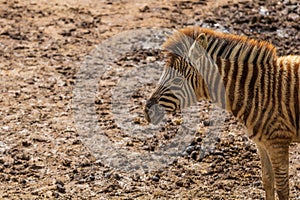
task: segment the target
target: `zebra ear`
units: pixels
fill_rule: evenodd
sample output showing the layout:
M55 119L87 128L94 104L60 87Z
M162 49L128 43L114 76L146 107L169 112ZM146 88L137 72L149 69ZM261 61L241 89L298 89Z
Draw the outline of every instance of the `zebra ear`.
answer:
M200 33L196 39L195 40L190 47L188 52L188 56L190 59L194 59L198 57L199 55L203 54L205 50L207 47L207 39L205 34L204 33Z
M196 42L205 49L207 48L207 38L205 34L204 33L200 33L198 37L196 38L195 42Z
M204 33L200 33L194 42L193 42L188 51L188 59L191 64L195 67L197 68L199 63L198 63L200 58L204 55L206 50L205 50L207 46L207 39L205 34Z

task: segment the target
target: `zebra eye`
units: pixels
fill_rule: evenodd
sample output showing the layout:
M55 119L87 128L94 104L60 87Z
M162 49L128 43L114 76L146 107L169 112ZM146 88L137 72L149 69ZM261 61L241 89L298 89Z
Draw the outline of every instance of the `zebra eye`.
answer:
M181 85L182 81L182 78L175 78L172 80L172 84L177 85Z

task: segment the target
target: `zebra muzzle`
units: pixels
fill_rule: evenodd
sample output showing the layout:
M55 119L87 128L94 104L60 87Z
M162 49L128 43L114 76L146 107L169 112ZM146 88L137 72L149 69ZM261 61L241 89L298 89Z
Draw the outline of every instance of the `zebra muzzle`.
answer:
M155 125L159 123L163 118L165 114L165 111L163 107L156 102L156 100L152 99L148 99L150 100L147 100L144 110L145 117L148 122L153 124Z

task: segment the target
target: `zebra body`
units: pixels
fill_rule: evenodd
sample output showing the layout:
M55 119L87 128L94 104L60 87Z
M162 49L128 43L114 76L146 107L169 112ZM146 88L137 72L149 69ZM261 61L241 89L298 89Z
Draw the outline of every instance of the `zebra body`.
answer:
M264 187L266 191L266 199L274 199L275 183L279 200L288 199L289 194L288 177L288 151L290 142L300 142L300 93L299 89L300 83L300 56L293 56L277 57L275 47L267 42L250 39L246 37L220 33L209 29L190 27L181 30L170 37L164 44L168 60L158 86L148 101L145 107L145 118L150 122L156 123L162 118L164 111L174 112L203 99L209 100L230 112L247 127L249 136L257 145L261 157Z
M278 90L281 90L281 99L278 100L279 107L278 110L281 114L280 118L290 132L292 132L292 142L300 142L300 89L299 91L300 83L300 56L284 56L277 59L277 66L279 66L279 76L282 76L281 88L278 88Z

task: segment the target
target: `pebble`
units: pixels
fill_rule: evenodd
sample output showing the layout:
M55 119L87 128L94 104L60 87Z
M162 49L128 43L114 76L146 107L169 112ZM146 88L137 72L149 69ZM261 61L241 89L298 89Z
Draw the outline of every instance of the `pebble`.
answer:
M295 21L300 20L299 18L300 18L298 14L294 13L290 13L289 15L288 13L288 19L290 20L294 20Z
M95 177L92 173L89 177L90 180L93 181L95 180Z
M66 191L65 186L64 188L64 183L60 180L56 180L56 184L55 182L57 189L57 191L61 193L65 193Z
M57 191L61 193L65 193L66 191L65 187L63 185L59 184L57 184Z
M141 12L146 12L150 10L149 6L147 5L144 6L138 10Z
M152 181L158 182L160 180L160 176L159 175L155 175L152 177Z
M146 57L146 59L147 62L152 62L156 61L156 57L154 56L150 56Z
M186 151L186 153L190 154L195 150L195 146L188 146L185 151Z

